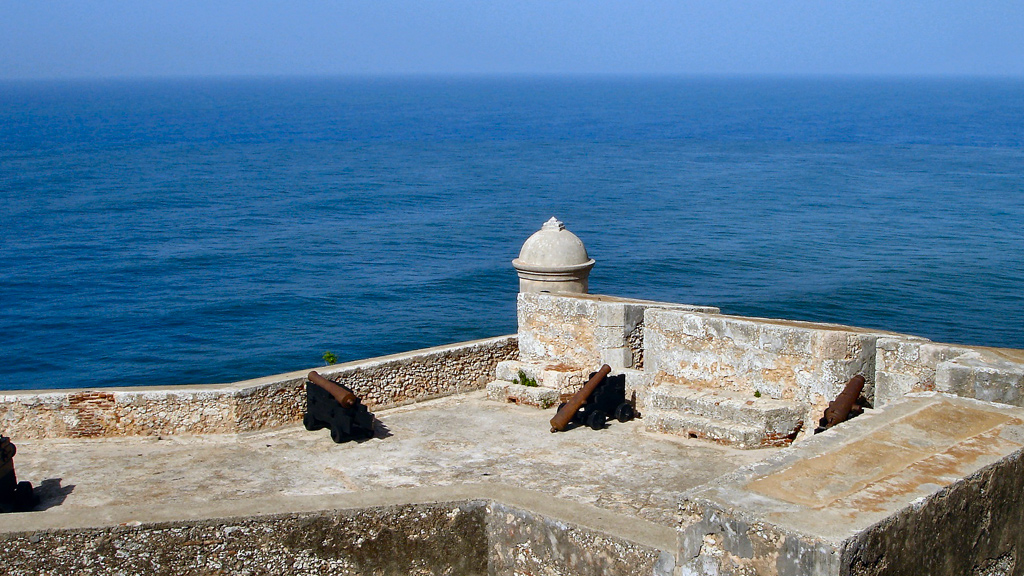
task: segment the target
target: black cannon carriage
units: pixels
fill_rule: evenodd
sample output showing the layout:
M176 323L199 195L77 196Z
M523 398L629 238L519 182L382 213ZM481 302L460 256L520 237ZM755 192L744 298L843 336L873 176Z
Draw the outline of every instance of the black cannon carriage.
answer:
M306 386L307 403L303 423L306 430L313 431L329 427L332 440L337 443L374 437L374 417L351 390L344 386L329 380L314 371L308 375Z
M628 422L637 416L633 403L625 398L625 374L610 375L610 368L606 365L600 371L591 374L588 384L579 392L559 405L557 417L552 420L552 430L564 428L565 424L556 426L559 415L564 415L563 411L568 405L583 402L572 414L569 422L599 430L603 428L610 417L622 422Z
M16 447L8 437L0 435L0 512L21 512L31 510L37 502L31 483L26 481L18 482L16 476L13 459L16 453Z

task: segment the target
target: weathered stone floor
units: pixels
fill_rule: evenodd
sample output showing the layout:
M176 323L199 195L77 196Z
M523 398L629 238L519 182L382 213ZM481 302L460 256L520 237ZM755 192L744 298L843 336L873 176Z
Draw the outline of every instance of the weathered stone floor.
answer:
M257 434L189 437L19 441L15 460L18 477L40 487L44 510L22 515L27 527L64 524L94 525L118 518L117 509L131 509L145 523L147 510L164 511L161 519L217 510L241 516L247 503L301 501L306 506L348 493L350 502L376 503L373 494L406 488L421 493L467 485L493 485L525 490L641 519L663 526L675 526L679 493L774 453L774 449L740 451L700 441L643 432L639 420L623 424L613 421L601 432L580 428L557 434L549 433L550 411L486 401L480 391L376 413L383 426L376 438L358 443L333 444L327 430L308 432L299 425Z

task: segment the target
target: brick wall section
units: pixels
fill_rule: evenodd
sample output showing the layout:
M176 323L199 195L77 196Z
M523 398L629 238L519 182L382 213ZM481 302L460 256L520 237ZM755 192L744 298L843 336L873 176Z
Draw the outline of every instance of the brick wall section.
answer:
M95 391L68 394L69 409L77 412L77 423L69 432L70 437L84 437L101 436L106 427L107 414L111 412L115 405L114 394Z
M103 437L190 434L233 433L272 428L301 421L305 406L305 377L309 369L224 385L58 391L26 391L0 395L0 432L17 439ZM515 335L455 344L315 369L323 375L351 387L371 410L482 388L492 378L498 361L518 358L518 344Z

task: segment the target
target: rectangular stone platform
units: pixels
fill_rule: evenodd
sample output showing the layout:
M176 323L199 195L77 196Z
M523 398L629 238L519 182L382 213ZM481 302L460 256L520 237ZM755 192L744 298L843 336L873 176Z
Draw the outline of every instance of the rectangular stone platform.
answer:
M1024 410L927 392L911 396L808 439L761 462L687 493L681 537L681 563L690 574L716 574L746 568L760 574L796 575L941 574L966 574L1008 556L1016 562L1024 544L1024 507L1019 503L1024 483L1021 449L1024 444Z

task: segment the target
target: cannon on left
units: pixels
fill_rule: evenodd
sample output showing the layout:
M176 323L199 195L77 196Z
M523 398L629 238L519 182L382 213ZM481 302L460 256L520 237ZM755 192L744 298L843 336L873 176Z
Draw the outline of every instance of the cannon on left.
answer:
M30 510L35 506L36 498L31 483L26 481L18 482L14 469L13 458L17 451L15 446L8 437L0 435L0 512L22 512Z
M374 436L374 416L361 402L360 398L351 390L322 376L314 370L307 375L306 391L307 395L306 411L302 422L309 432L329 427L332 440L337 443L353 440L366 439Z

